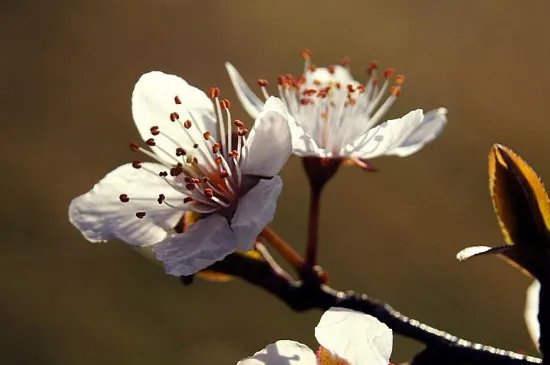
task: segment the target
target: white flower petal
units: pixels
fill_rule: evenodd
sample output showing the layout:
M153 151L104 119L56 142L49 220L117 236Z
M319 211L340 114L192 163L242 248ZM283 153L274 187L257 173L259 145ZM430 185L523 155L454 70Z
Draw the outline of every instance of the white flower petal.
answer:
M174 163L175 151L177 147L190 148L196 140L201 140L199 129L203 131L210 130L215 137L216 125L213 104L204 92L190 85L180 77L157 71L152 71L141 76L135 86L132 97L132 112L135 123L143 140L154 138L156 146L150 148L161 158L168 163ZM196 126L186 131L182 124L187 120L191 120ZM155 136L150 133L153 126L158 126L161 133ZM174 112L178 113L180 121L171 121L171 115ZM170 156L160 150L160 148L166 150ZM176 103L176 96L180 103Z
M293 118L289 121L289 126L292 139L292 153L298 156L303 157L311 156L320 157L324 157L328 154L326 151L318 146L314 139L302 126L302 125Z
M244 169L244 173L250 175L255 175L268 177L276 175L282 168L290 156L292 149L292 141L289 124L292 118L288 114L284 105L281 100L275 97L270 97L265 104L263 109L258 116L247 140L247 160Z
M425 114L421 124L396 148L387 154L398 155L396 156L405 157L417 152L426 144L437 138L447 124L447 108L439 108L438 109L432 110Z
M421 108L410 112L401 118L387 121L371 129L365 134L357 138L343 148L340 154L343 156L355 157L361 159L368 159L388 154L403 142L421 123L423 119L423 113Z
M237 249L237 243L236 238L230 228L226 218L217 214L213 214L191 225L186 232L170 236L153 247L153 251L157 259L162 260L167 274L175 276L191 275L203 269L220 260Z
M282 190L282 181L279 176L275 176L269 180L263 179L253 188L246 194L239 199L237 208L231 224L232 229L237 238L238 248L245 251L250 250L255 242L258 235L273 219L276 209L277 200Z
M393 343L392 330L374 317L363 313L343 308L333 307L324 313L315 329L315 336L320 345L327 349L333 354L345 360L354 365L388 365L391 354Z
M472 246L474 247L469 247L464 249L457 253L456 258L460 261L464 261L474 256L487 253L493 249L492 247L484 246Z
M541 286L539 281L535 280L529 287L527 290L526 301L524 315L528 331L533 341L538 348L539 344L540 332L540 326L538 318L539 308L539 298Z
M349 84L359 84L353 78L351 74L348 69L340 65L334 65L334 72L331 73L328 68L322 67L318 67L313 71L308 70L305 74L305 87L309 88L313 86L318 87L314 83L314 81L318 81L322 84L327 84L331 82L337 82L341 83L344 87Z
M242 360L237 363L237 365L317 365L317 361L315 353L307 346L295 341L285 340L281 340L269 345L264 349L256 353L251 357Z
M235 67L230 63L226 61L225 65L230 78L238 97L242 104L244 109L247 111L252 118L256 118L260 112L264 104L249 87Z
M145 169L155 172L165 170L164 166L152 163L144 163L142 168L138 169L133 168L131 164L122 165L108 174L87 193L73 199L69 207L69 221L78 228L87 239L93 242L105 241L117 238L133 245L142 246L156 243L163 239L167 236L167 230L172 230L184 213L157 202L158 194L165 194L168 201L173 200L180 201L185 197L168 185L161 177L152 174ZM130 199L127 203L122 203L119 198L121 194L127 194ZM136 217L136 212L145 211L147 215L141 219ZM147 201L139 198L149 198Z

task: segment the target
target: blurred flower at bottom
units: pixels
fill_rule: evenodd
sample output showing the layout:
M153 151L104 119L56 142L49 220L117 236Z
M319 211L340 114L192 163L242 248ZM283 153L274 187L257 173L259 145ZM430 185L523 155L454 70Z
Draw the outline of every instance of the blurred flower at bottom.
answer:
M280 340L270 345L248 358L239 361L237 365L342 365L387 365L392 351L393 341L392 330L372 316L345 308L333 307L324 313L315 329L315 336L320 345L316 354L307 346L295 341L287 340Z

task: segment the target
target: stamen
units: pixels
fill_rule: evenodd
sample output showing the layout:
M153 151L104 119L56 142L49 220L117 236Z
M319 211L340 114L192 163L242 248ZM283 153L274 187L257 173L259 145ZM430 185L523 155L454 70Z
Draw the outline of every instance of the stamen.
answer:
M140 212L136 212L136 217L140 219L144 218L146 216L146 212L142 211L138 211Z
M127 194L120 194L119 198L121 202L125 203L130 201L128 200L130 200Z
M154 126L150 128L150 131L153 136L157 136L160 133L159 128L158 126Z
M265 99L267 100L269 97L270 96L266 88L268 84L268 81L264 79L259 79L257 82L258 86L260 86L262 92Z
M177 96L174 97L175 104L181 104L181 101L179 97Z
M132 167L138 169L142 167L142 161L138 160L132 162Z
M153 138L150 138L146 140L145 143L150 146L155 146L156 144Z
M159 204L162 204L165 200L166 198L164 194L159 194L158 198L157 200Z

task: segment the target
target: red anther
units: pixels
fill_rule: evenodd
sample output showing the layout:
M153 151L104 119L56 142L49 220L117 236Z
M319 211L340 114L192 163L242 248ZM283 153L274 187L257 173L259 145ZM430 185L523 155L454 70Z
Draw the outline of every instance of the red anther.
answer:
M215 162L217 165L221 165L223 161L222 157L220 156L219 156L215 158Z
M127 194L120 194L119 198L121 202L125 203L129 201L130 200Z
M146 212L140 211L138 212L136 212L136 217L140 219L144 218L146 216Z
M232 157L237 158L239 156L239 152L237 150L233 150L232 152L231 150Z
M243 128L244 127L244 123L240 120L236 120L233 122L235 126L239 128Z
M321 82L319 80L315 79L314 81L313 79L313 84L316 86L320 86L321 84Z
M350 58L346 56L347 57L343 57L340 63L341 65L345 67L349 65L350 65L351 61L351 59Z
M188 129L192 126L192 122L190 120L186 120L183 124L186 129Z
M355 90L355 89L354 85L350 84L348 84L347 87L349 93L353 93Z
M180 147L179 147L177 148L176 149L176 156L182 156L186 154L186 150Z
M142 161L138 160L132 162L132 167L138 169L142 167Z
M155 146L156 144L154 139L152 138L150 138L146 140L145 143L150 146Z
M230 109L231 108L231 104L229 100L228 99L224 99L220 101L220 106L222 110Z
M366 90L365 86L361 84L357 86L357 91L360 93L364 93Z
M374 60L370 62L368 67L367 70L368 73L372 73L371 72L379 67L379 62L375 60Z
M245 128L238 130L237 135L243 137L241 136L246 136L249 132L249 130Z
M176 112L172 112L170 115L170 120L173 122L179 119L179 114Z
M215 143L212 147L212 151L215 155L216 154L221 150L221 145L219 143Z
M317 65L315 64L311 64L308 66L308 70L311 72L313 72L317 69Z
M277 78L277 83L280 85L284 85L286 80L285 76L283 75L279 75Z
M379 81L380 82L378 78L374 78L372 81L372 85L375 86L379 85Z
M174 177L176 177L183 173L183 171L182 167L178 166L174 167L173 166L170 170L170 175Z
M312 53L309 49L305 48L301 50L301 56L305 59L310 59L312 55Z
M205 140L209 140L211 136L211 132L210 131L206 131L205 133L204 131L203 137Z
M298 87L303 84L305 83L306 79L304 75L300 75L302 76L299 76L295 83L296 86Z
M181 104L181 101L179 97L177 96L174 97L175 104Z
M194 201L195 200L191 197L187 197L183 199L183 203L186 204Z
M220 172L220 178L224 179L228 177L229 175L229 173L227 171L223 170L221 171Z
M211 198L214 196L214 192L213 189L209 188L205 188L204 191L204 195L209 198Z
M268 81L265 79L259 79L257 82L258 86L263 87L269 86L268 85Z
M186 188L187 190L191 190L191 191L195 189L196 187L196 185L191 183L187 183L189 184L186 184Z
M350 106L351 106L355 105L357 100L354 98L349 98L345 103L345 105Z
M159 194L157 201L160 204L162 204L164 201L166 199L164 194Z
M197 149L199 146L199 144L195 143L193 144L193 148Z
M392 68L386 68L388 69L384 70L384 76L386 79L392 77L395 72L396 71Z
M333 65L329 65L327 68L330 74L334 74L335 72L335 66Z
M155 136L159 134L160 133L159 128L158 126L154 126L150 128L150 131L153 136Z
M220 93L220 89L216 87L212 87L211 89L210 87L208 94L210 98L215 98L219 97Z
M159 176L162 177L166 177L168 176L168 172L166 171L161 171L160 173L159 171Z
M191 178L191 183L196 184L198 184L202 181L198 178Z
M405 80L405 76L401 74L395 76L395 82L397 85L401 85L404 84Z
M395 96L399 96L401 92L400 87L398 86L392 86L390 92L391 95Z
M288 74L285 74L286 79L289 80L294 80L294 76L290 73L286 73Z
M316 89L308 88L310 89L306 89L303 91L303 95L310 96L315 95L313 94L317 93L317 89Z
M306 98L305 98L301 98L300 100L300 104L303 105L310 105L315 103L310 99Z
M134 152L139 150L140 148L138 144L134 142L133 142L129 144L131 151L133 151Z

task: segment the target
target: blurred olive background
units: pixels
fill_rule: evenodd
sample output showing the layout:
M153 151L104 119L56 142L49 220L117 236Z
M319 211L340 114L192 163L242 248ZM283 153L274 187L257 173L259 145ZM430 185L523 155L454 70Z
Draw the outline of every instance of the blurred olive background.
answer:
M164 276L163 269L121 243L89 244L66 219L69 200L85 192L111 169L133 158L126 145L139 137L131 119L130 98L134 83L142 73L156 69L177 74L203 89L216 85L234 101L234 116L251 123L237 101L224 68L224 61L232 61L250 83L262 77L274 81L279 73L302 71L301 48L311 48L316 65L332 64L349 55L356 78L366 80L364 70L372 58L408 76L401 99L390 112L392 118L418 107L429 109L445 105L449 110L449 125L439 139L411 158L382 158L373 162L381 171L370 175L355 168L343 168L327 187L323 202L320 256L335 288L360 290L385 300L405 314L468 339L497 346L534 353L523 323L524 292L530 280L496 258L480 258L460 265L454 258L457 251L468 245L493 245L502 243L487 191L487 152L494 141L507 144L529 161L543 178L549 179L550 130L547 88L550 82L549 2L540 0L521 5L512 0L456 1L423 0L407 1L342 0L337 2L303 1L65 0L0 2L2 155L2 187L0 275L0 364L231 364L278 339L290 338L315 346L313 331L321 312L295 313L266 293L239 281L224 285L197 280L191 287L182 287L176 278ZM273 227L300 250L304 248L308 191L299 160L293 158L281 173L286 183ZM415 342L396 338L393 361L404 361L420 348Z

